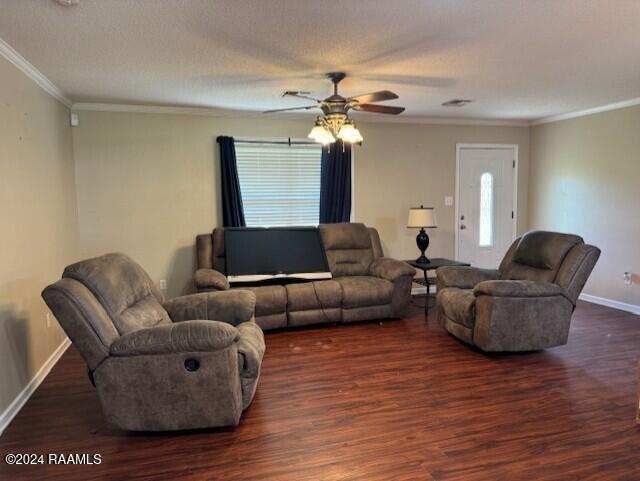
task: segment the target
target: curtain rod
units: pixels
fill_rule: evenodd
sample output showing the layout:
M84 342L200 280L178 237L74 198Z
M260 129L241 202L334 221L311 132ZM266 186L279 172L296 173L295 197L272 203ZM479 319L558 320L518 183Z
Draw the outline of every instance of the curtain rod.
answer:
M262 144L270 144L287 145L291 146L292 145L317 145L317 142L305 141L292 141L290 137L286 140L281 141L269 140L260 140L238 139L234 139L235 143Z

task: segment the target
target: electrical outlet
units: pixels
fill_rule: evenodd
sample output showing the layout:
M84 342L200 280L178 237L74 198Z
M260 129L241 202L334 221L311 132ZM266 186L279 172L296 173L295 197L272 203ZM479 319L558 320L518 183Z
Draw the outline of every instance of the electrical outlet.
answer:
M444 200L445 206L453 206L454 200L452 196L445 196L445 202Z
M161 279L160 281L159 279L159 289L162 290L167 290L167 281L165 279Z
M633 281L633 274L629 272L624 272L623 276L623 280L626 286L627 285L631 285Z

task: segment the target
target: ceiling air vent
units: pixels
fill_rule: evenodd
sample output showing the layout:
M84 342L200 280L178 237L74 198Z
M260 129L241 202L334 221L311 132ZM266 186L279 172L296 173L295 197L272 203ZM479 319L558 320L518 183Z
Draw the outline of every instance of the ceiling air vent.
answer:
M443 103L442 106L449 107L462 107L472 102L472 100L470 99L458 99L456 98Z

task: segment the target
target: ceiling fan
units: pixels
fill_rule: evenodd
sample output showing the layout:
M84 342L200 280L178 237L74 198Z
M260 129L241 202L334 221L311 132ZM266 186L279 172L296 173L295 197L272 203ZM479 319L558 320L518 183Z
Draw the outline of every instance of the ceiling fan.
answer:
M336 138L349 143L361 143L363 139L354 122L348 118L348 110L397 115L405 111L404 107L377 105L375 103L399 98L397 94L387 90L364 94L346 98L338 94L338 83L347 76L342 72L330 72L325 75L334 84L334 94L323 100L309 96L310 92L296 91L285 91L281 96L286 97L290 96L315 101L312 105L280 109L268 110L263 113L270 113L287 111L320 109L324 115L318 117L314 127L308 137L324 145L336 142Z

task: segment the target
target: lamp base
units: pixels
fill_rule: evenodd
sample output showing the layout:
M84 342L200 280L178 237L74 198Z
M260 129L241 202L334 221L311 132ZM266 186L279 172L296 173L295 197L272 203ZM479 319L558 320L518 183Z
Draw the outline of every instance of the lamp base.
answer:
M420 257L415 262L422 263L430 263L429 259L425 256L425 252L429 245L429 238L424 229L425 228L421 228L416 238L416 243L421 253Z
M421 255L421 256L417 258L415 262L418 263L422 264L426 264L430 263L430 259L423 255Z

